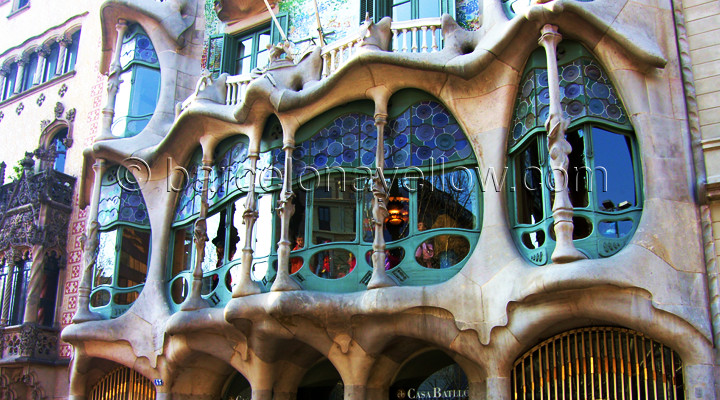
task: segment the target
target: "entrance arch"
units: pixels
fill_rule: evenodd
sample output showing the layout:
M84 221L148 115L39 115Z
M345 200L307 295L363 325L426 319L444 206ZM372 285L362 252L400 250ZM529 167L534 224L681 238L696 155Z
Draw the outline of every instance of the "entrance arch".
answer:
M558 334L532 348L515 361L512 373L513 398L521 400L528 399L604 399L651 400L684 399L682 363L678 354L670 348L635 331L616 327L592 327L572 330Z
M344 385L341 377L338 371L329 360L325 359L309 369L304 376L298 388L296 400L343 400L344 396Z
M389 400L421 398L456 399L467 399L469 395L469 385L467 376L462 368L449 356L441 350L431 350L420 354L407 361L397 373L389 389Z
M87 400L155 400L156 396L156 391L151 381L132 369L123 366L113 370L100 379L98 383L91 390Z
M221 400L250 400L252 395L252 390L249 382L240 372L235 372L228 380L223 390Z

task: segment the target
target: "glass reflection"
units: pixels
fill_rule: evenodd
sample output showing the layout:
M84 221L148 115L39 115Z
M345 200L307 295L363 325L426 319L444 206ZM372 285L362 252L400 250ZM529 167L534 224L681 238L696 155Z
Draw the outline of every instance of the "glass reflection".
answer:
M406 181L394 180L388 183L392 184L388 193L388 209L389 215L384 224L384 238L386 242L395 241L407 237L409 233L409 204L410 192Z
M542 173L540 167L537 138L534 136L526 148L518 154L514 161L515 163L515 180L514 185L515 189L516 210L518 223L525 224L533 224L543 220L543 205L542 194L543 190L542 181Z
M270 253L272 246L276 241L273 237L273 218L275 213L273 206L273 198L272 194L265 194L260 196L257 203L258 213L258 218L254 227L254 239L255 243L254 248L254 257L257 258L267 257ZM264 274L262 276L258 275L261 279ZM268 269L266 265L264 269Z
M245 228L243 224L243 213L245 212L246 198L244 195L236 200L231 207L230 216L230 222L231 228L229 233L228 261L236 260L241 258L242 248L244 245Z
M206 218L207 236L211 239L205 243L204 259L203 257L202 268L203 272L210 271L220 267L222 265L224 252L224 240L225 234L224 223L223 223L225 211Z
M99 233L99 239L97 260L95 268L95 275L93 281L93 286L106 285L112 284L112 279L114 272L116 256L117 231L112 231Z
M122 234L120 256L120 262L118 270L118 277L116 283L118 287L130 287L144 283L147 273L147 262L149 257L150 243L150 234L149 232L127 227L122 227Z
M593 149L595 156L595 168L594 172L596 183L596 196L604 211L618 211L624 208L636 205L636 199L634 169L632 157L632 149L630 137L621 134L617 134L594 126L592 130Z
M429 229L450 228L473 229L475 225L475 215L473 211L477 202L476 185L478 184L475 175L471 170L462 168L446 174L431 176L424 180L419 180L418 201L418 230Z
M347 176L343 173L330 175L322 179L314 191L313 218L313 229L312 234L313 244L354 241L356 234L356 207L358 195L353 188L353 176ZM296 215L298 210L296 205Z
M357 261L353 253L346 250L336 249L332 249L316 253L311 257L310 264L310 268L313 273L321 278L330 279L336 279L341 278L353 271L356 265Z
M178 229L176 229L174 237L172 275L173 277L183 271L188 271L192 269L193 234L193 225Z

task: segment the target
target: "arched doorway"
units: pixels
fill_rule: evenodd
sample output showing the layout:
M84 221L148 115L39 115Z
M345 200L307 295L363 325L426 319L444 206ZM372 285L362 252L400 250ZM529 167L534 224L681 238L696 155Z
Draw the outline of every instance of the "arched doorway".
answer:
M606 399L647 400L684 399L682 372L682 363L678 354L668 347L632 330L614 327L595 327L572 330L559 334L537 345L516 360L512 373L512 385L515 399Z
M225 385L221 399L222 400L250 400L252 393L251 386L247 379L243 375L236 371L229 379Z
M309 369L304 376L298 388L296 400L342 400L344 396L344 386L341 376L329 360L325 359Z
M418 355L406 362L398 372L389 389L389 400L395 400L408 398L449 399L468 399L468 379L461 367L449 356L445 352L438 350L431 350Z
M98 383L93 387L88 398L90 400L155 400L156 396L156 391L151 381L132 369L125 367L118 367L110 372L100 379Z

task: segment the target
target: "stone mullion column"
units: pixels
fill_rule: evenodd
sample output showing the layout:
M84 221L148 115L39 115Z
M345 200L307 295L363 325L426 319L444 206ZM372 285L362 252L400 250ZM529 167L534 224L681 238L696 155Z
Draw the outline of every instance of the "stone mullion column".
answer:
M388 276L385 269L386 257L385 251L386 245L384 238L384 225L389 213L387 207L388 202L387 187L384 175L384 130L387 124L386 103L379 107L376 99L376 109L381 108L381 113L376 110L375 117L375 124L377 128L376 161L376 170L372 185L373 197L373 208L372 210L374 230L373 253L372 257L373 265L373 270L371 278L367 286L368 289L372 289L396 285Z
M25 66L28 60L24 58L17 60L18 67L16 77L14 92L15 94L20 93L22 89L24 70L25 70Z
M102 110L103 117L101 133L95 140L104 140L113 138L111 130L114 114L116 98L120 83L120 75L122 71L120 60L123 39L128 26L125 20L119 19L116 25L117 37L113 56L113 60L109 68L108 81L108 86L107 90L108 94L106 106Z
M201 198L200 214L194 226L195 259L195 263L193 271L193 279L190 294L186 300L182 303L181 310L188 311L209 307L209 303L201 297L203 273L202 266L205 253L205 245L209 239L207 235L207 225L206 221L209 207L208 201L209 183L209 179L213 161L210 155L207 159L204 155L202 169L203 179Z
M43 268L45 260L45 248L41 245L37 245L33 247L32 262L28 284L26 301L23 322L37 322L37 313L42 289L41 284L44 273Z
M55 75L61 75L63 72L67 51L67 47L70 43L70 39L62 38L57 40L59 48L58 61L57 60Z
M15 270L17 267L14 260L14 251L10 250L8 258L7 256L5 260L10 259L7 272L6 283L3 294L3 299L2 308L0 316L0 325L5 327L8 323L9 317L10 305L12 294L13 279L12 278L15 273Z
M295 211L293 202L294 194L292 191L292 153L294 149L294 132L291 134L286 134L283 149L285 153L285 158L283 180L283 185L277 210L281 219L281 229L277 252L278 256L278 266L276 278L272 286L271 291L286 291L299 290L300 286L289 276L289 255L291 247L291 243L289 237L289 228L290 220Z
M38 62L36 67L36 71L34 72L33 85L37 85L37 84L41 83L43 73L45 65L47 61L47 56L49 53L49 49L41 48L38 52Z
M8 79L7 77L9 73L9 71L7 68L3 67L4 68L0 68L0 100L2 100L2 96L8 83Z
M545 124L548 137L548 147L550 158L550 165L555 183L554 192L555 196L552 209L554 222L553 228L556 236L556 245L551 257L554 263L565 263L587 258L575 248L573 241L573 207L569 198L568 183L569 154L573 151L570 144L565 138L565 132L570 122L563 116L560 100L559 79L557 61L557 44L563 39L557 30L557 26L547 24L542 27L539 43L544 47L546 52L550 110L548 118Z
M237 285L233 288L232 297L240 297L261 293L260 287L256 283L252 281L251 272L253 257L254 230L254 226L259 216L257 208L257 204L255 183L257 164L259 155L256 151L252 151L248 156L250 163L250 174L251 180L246 198L245 210L243 214L243 223L245 226L245 243L242 252L241 268Z
M90 311L90 295L92 288L93 273L97 260L97 253L99 242L99 230L98 217L100 197L102 178L106 169L105 159L98 158L92 167L94 172L94 181L87 226L86 231L83 237L83 260L84 268L82 278L79 285L78 292L78 309L73 319L73 323L79 323L92 320L98 320L103 318L97 313Z

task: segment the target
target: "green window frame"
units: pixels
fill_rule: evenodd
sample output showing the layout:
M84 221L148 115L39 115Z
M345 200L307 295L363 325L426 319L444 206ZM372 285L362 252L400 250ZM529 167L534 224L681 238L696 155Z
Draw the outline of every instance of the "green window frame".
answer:
M111 130L115 137L131 137L140 133L148 124L154 113L160 93L161 84L161 76L158 56L150 39L139 24L132 24L126 33L122 43L120 60L122 69L120 75L121 83L116 97L115 114ZM68 54L64 66L74 65L72 52L68 48ZM77 41L74 34L72 46L75 46Z
M377 22L386 16L392 17L393 21L401 21L424 18L439 17L446 13L455 18L455 0L360 0L360 22L363 22L368 12L375 22Z
M150 222L147 208L144 199L135 179L128 170L120 166L111 166L104 174L101 183L100 201L98 215L99 235L90 301L91 310L99 313L107 318L116 318L128 310L143 289L152 252Z
M227 73L231 75L239 75L249 73L254 69L264 67L269 60L269 52L265 46L269 44L277 44L283 39L273 20L254 28L235 34L214 35L210 37L207 53L206 67L215 77L222 73ZM288 33L288 13L278 13L276 17L284 32Z
M573 236L575 247L590 258L610 257L621 250L634 234L641 216L643 199L642 174L639 148L628 116L609 78L591 54L580 43L565 41L560 45L559 71L563 112L570 123L566 132L566 138L573 148L569 156L568 179L568 191L574 210L574 227ZM548 113L547 80L544 49L539 49L531 54L523 75L508 140L508 178L507 193L509 214L513 236L519 250L527 260L537 265L548 264L555 245L552 210L554 191L547 145L547 134L543 125Z

